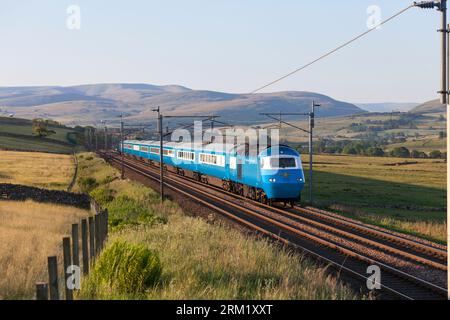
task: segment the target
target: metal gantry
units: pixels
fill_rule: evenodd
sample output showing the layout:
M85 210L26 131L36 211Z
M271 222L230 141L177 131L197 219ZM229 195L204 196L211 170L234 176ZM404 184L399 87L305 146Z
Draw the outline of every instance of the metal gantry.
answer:
M309 154L309 200L312 205L313 201L313 131L315 124L314 125L315 113L315 107L319 107L321 105L312 100L311 111L307 113L284 113L280 112L278 113L261 113L259 114L264 115L274 120L278 121L278 126L280 130L283 123L289 126L309 134L308 142ZM281 119L284 116L308 116L309 118L308 130L297 126L290 123Z

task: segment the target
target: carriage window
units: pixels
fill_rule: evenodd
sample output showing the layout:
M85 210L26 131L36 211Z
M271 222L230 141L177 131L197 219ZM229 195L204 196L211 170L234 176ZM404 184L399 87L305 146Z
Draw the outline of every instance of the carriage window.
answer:
M174 155L174 151L170 149L163 149L163 155L173 157Z
M150 153L159 154L159 148L153 148L155 147L151 148L150 149Z
M144 152L148 152L148 147L145 147L141 146L140 149L140 151Z
M193 161L195 157L195 154L192 152L180 151L179 150L177 155L178 157L179 158Z

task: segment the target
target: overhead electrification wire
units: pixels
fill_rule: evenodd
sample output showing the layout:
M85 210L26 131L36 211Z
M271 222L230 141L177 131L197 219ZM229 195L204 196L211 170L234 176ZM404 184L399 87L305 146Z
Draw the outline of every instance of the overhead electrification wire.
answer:
M292 71L287 74L280 77L275 80L270 82L265 85L258 88L250 92L251 95L258 92L294 74L307 68L312 65L329 56L352 43L365 36L374 30L394 19L404 13L411 8L416 5L413 4L384 20L368 30L360 34L348 41L339 46L324 54L312 61Z

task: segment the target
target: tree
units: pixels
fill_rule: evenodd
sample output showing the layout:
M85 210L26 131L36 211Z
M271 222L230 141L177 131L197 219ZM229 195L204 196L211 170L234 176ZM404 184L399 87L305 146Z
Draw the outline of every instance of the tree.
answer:
M378 157L384 156L385 153L384 153L383 149L382 149L378 147L370 147L366 150L366 154L369 156L373 156Z
M417 151L419 150L414 150L412 151L411 152L411 157L414 158L428 158L428 156L425 152Z
M358 154L358 152L356 148L350 144L344 147L342 152L345 154L349 154L354 155Z
M49 130L47 127L47 122L42 119L38 118L39 119L33 119L32 122L32 130L33 134L38 136L39 137L46 137L52 134L53 134L57 133L53 130Z
M437 150L434 150L430 152L429 157L435 159L443 158L443 155L441 151Z
M405 147L395 147L391 152L391 156L396 157L401 157L406 158L410 157L410 150Z

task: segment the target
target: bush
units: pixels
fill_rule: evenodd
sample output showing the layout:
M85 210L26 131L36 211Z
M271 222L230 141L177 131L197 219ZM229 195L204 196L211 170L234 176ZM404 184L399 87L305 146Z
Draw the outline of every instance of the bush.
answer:
M96 200L99 205L104 206L105 206L110 202L114 200L113 192L114 191L110 189L105 187L98 187L96 188L90 192L90 196Z
M113 181L114 179L114 177L107 175L109 176L106 176L103 180L102 178L101 184L107 184Z
M391 152L391 156L396 157L401 157L406 158L410 157L410 150L405 147L395 147Z
M87 158L84 160L89 161L93 160L93 157L91 156L87 156L89 157L85 157Z
M156 218L154 214L146 207L137 201L127 196L120 196L111 201L107 206L109 212L109 216L110 224L113 228L119 228L123 227L127 225L132 225L151 224L155 222Z
M78 184L80 187L82 192L87 193L91 192L92 190L98 186L98 184L95 178L89 177L84 177L86 178L81 178L78 180Z
M384 156L385 153L384 153L383 149L382 149L378 147L370 147L366 150L366 154L369 156L374 156L379 157Z
M442 152L438 150L434 150L430 152L429 157L435 159L444 158Z
M147 288L154 287L158 282L161 276L162 268L158 254L156 252L149 249L144 245L138 244L132 244L122 241L116 241L105 249L101 254L95 263L94 268L89 278L94 282L87 286L99 291L106 286L119 294L135 294L144 293Z

